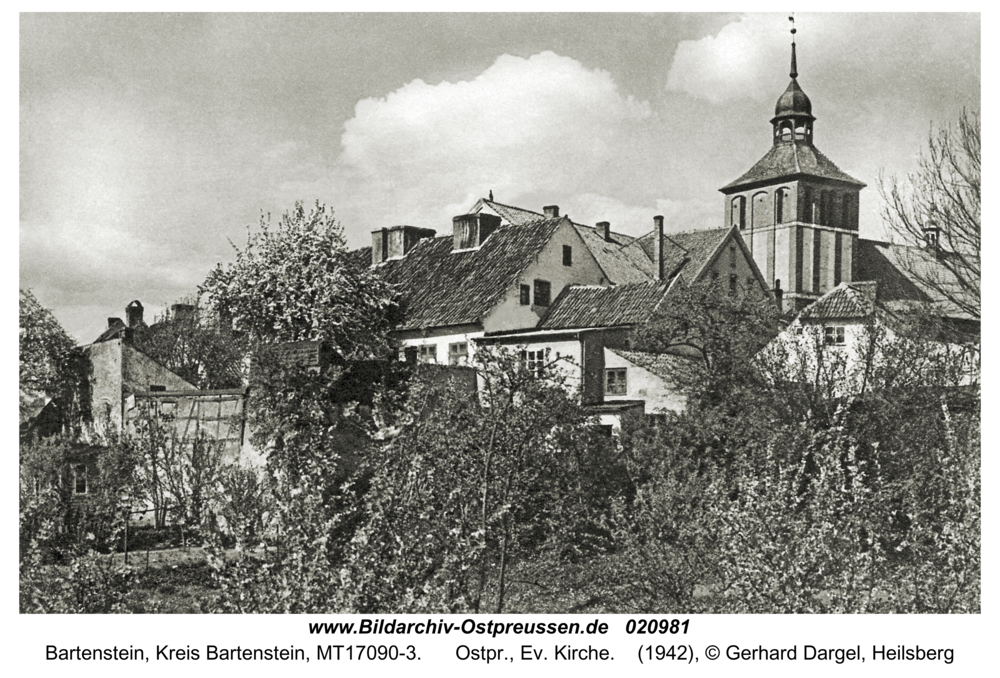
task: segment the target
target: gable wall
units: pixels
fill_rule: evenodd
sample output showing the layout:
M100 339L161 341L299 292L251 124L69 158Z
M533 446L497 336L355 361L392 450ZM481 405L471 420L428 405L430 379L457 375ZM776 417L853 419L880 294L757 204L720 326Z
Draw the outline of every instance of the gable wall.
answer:
M491 311L483 322L485 331L492 332L535 327L547 308L535 305L534 290L534 280L539 279L549 281L551 288L551 304L566 285L573 284L608 285L608 281L587 247L568 219L564 219L544 248L539 253L535 262L526 268L517 282L508 290L504 300ZM522 283L531 286L531 306L521 306L519 287ZM564 266L562 262L563 244L572 247L572 266ZM485 270L482 275L490 275Z

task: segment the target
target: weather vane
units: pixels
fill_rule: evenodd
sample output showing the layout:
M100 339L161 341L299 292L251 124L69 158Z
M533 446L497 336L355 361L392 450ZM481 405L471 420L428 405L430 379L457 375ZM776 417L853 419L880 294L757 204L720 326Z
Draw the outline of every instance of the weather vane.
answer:
M790 14L788 18L791 23L792 45L792 51L790 75L793 79L797 77L797 69L795 49L795 36L796 32L794 14Z

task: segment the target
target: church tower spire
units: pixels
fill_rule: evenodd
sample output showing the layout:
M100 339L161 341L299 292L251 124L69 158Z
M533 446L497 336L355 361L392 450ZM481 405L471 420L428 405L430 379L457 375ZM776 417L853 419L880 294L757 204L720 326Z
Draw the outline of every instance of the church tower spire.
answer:
M778 101L775 108L775 116L771 121L773 128L775 144L798 141L812 144L814 118L811 113L811 102L806 94L802 90L797 81L798 74L797 65L795 37L797 30L794 26L794 18L790 16L789 19L792 23L791 62L789 75L792 80Z
M791 38L790 82L776 103L772 124L772 144L770 149L747 173L719 190L725 195L725 224L738 229L769 286L781 290L790 310L798 310L839 284L853 279L853 255L858 237L859 195L865 184L843 172L814 146L812 104L797 82L798 74L794 18L788 17L792 23Z

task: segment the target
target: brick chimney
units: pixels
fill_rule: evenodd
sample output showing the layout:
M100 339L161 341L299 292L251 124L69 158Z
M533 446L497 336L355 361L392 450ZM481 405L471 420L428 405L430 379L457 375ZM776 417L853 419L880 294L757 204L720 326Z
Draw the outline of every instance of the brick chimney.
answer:
M557 218L560 216L559 207L556 205L551 205L547 206L544 206L543 209L546 218Z
M398 225L390 227L372 230L372 266L389 259L402 257L409 253L421 239L435 237L436 230L405 225Z
M501 224L501 218L495 215L484 213L460 215L453 217L453 251L459 250L478 248Z
M662 281L664 279L663 248L664 226L664 217L657 214L654 218L654 239L652 253L653 266L655 279Z
M110 317L107 319L108 325L108 330L116 327L124 327L125 323L119 318L115 317Z
M596 223L598 231L602 236L604 240L610 242L611 238L610 222L604 221Z
M777 308L779 314L783 313L783 291L781 287L781 280L776 278L774 282L774 286L773 293Z
M127 305L126 310L127 325L131 328L140 327L143 323L143 306L137 299Z

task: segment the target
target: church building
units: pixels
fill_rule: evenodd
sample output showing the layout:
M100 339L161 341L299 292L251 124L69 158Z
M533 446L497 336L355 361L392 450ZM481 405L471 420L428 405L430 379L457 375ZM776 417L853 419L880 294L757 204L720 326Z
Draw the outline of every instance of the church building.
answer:
M791 55L790 83L778 100L771 120L772 132L771 148L750 170L719 190L726 196L724 222L740 230L770 288L783 289L786 310L800 310L843 282L850 282L854 276L854 254L857 250L859 234L859 194L865 184L842 171L815 146L815 132L811 101L798 84L794 38Z

